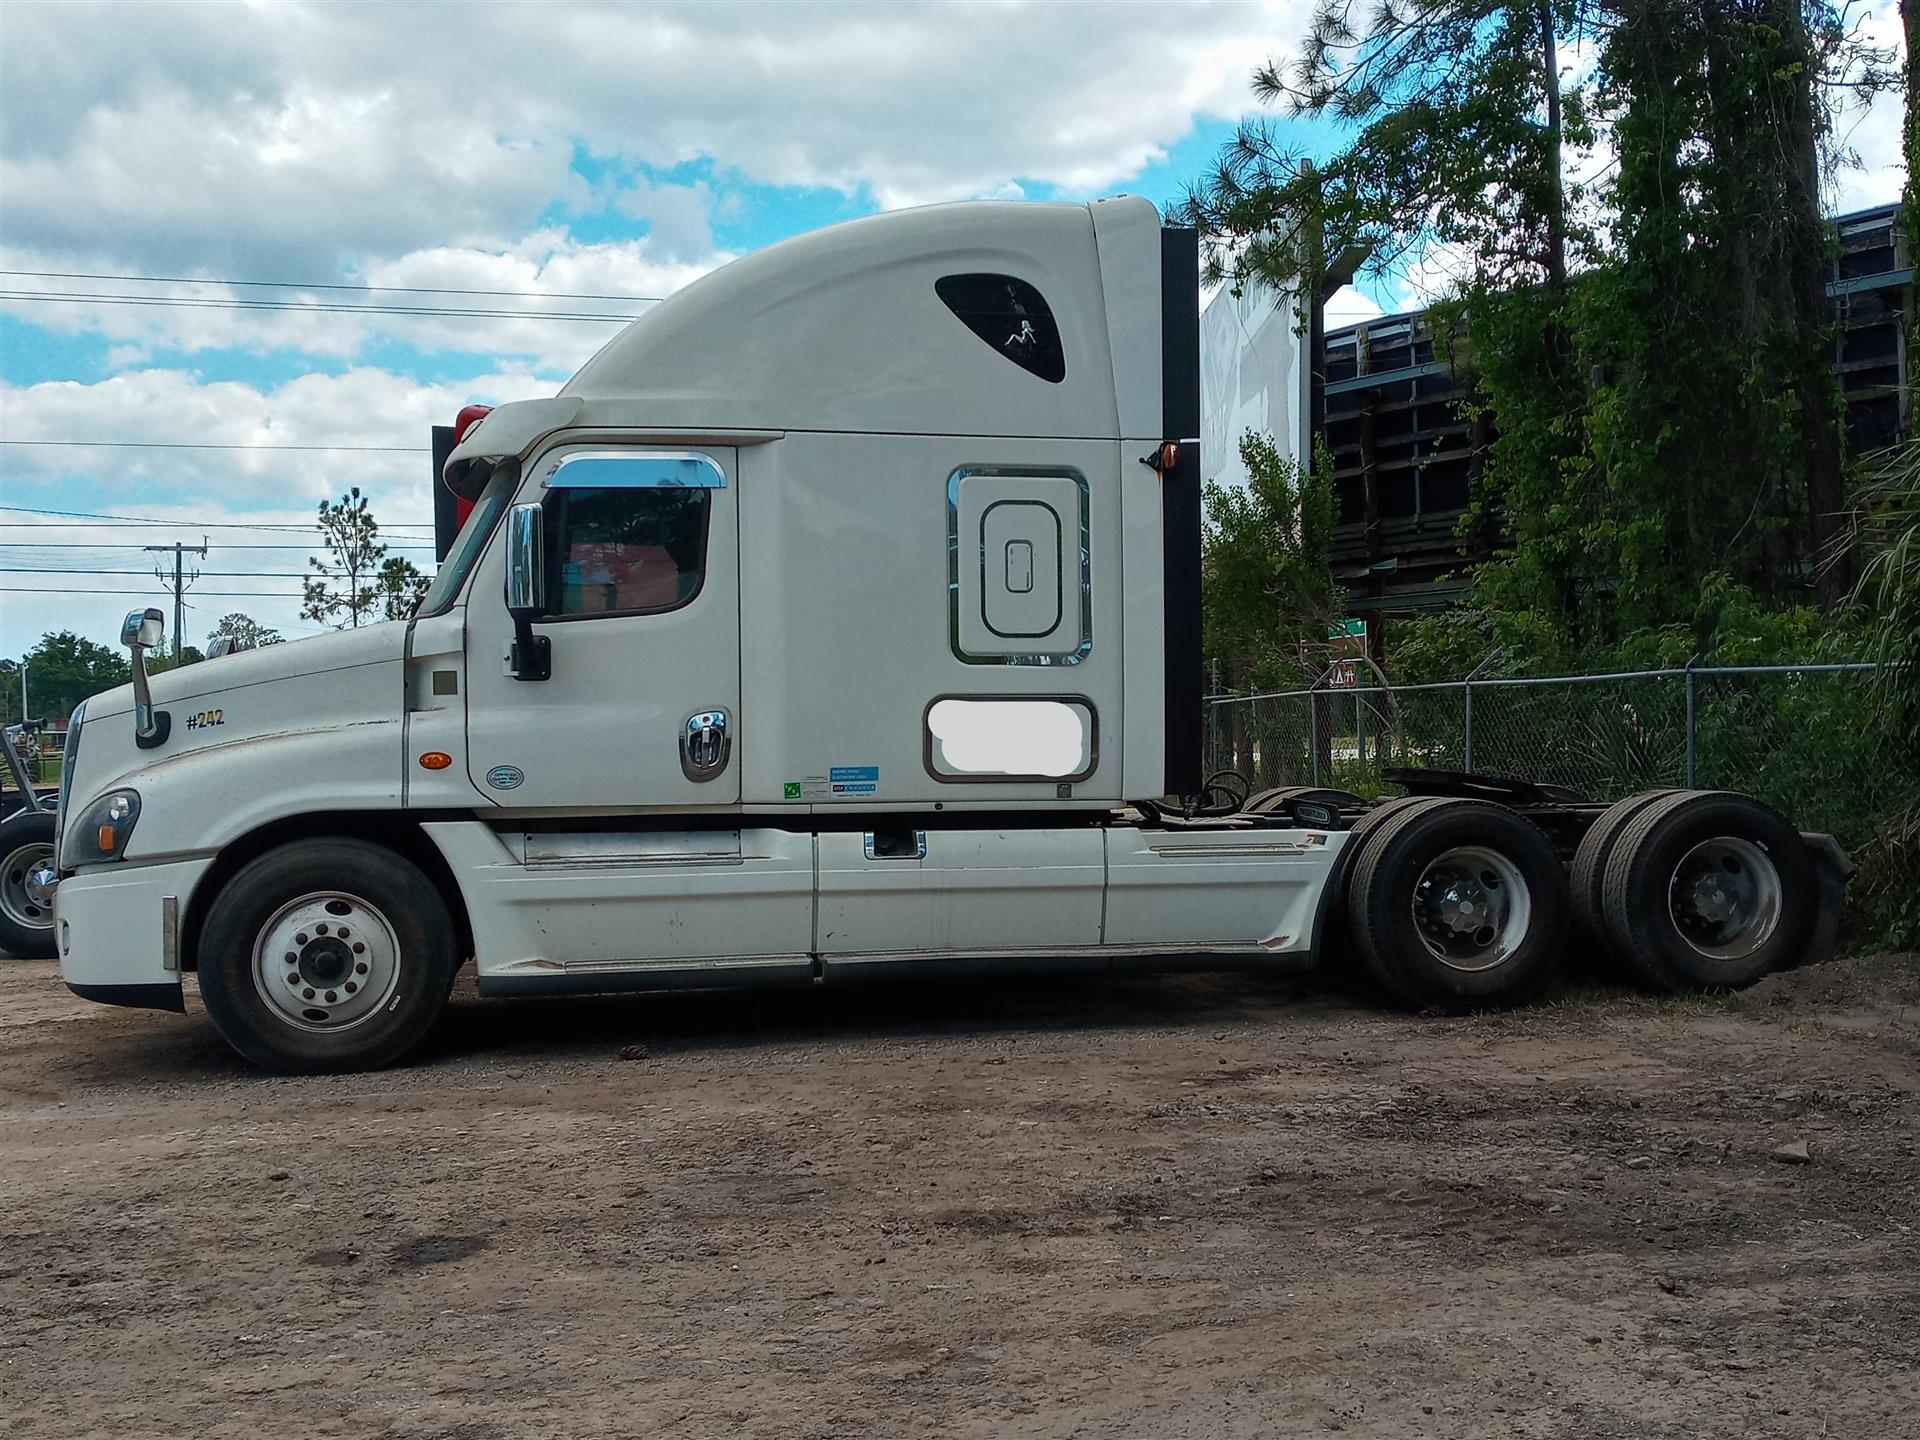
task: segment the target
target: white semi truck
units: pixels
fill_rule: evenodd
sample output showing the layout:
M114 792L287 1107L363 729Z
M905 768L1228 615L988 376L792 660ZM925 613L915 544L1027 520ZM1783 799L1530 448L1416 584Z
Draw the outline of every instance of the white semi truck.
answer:
M471 957L481 995L510 997L1055 966L1304 965L1349 952L1399 1001L1454 1009L1508 1002L1537 990L1559 964L1573 914L1648 979L1670 987L1744 984L1829 942L1845 857L1751 800L1675 791L1603 807L1473 776L1405 775L1417 795L1376 807L1333 791L1276 791L1235 806L1202 803L1196 242L1140 199L1093 204L961 204L879 215L782 243L728 265L656 306L610 343L554 398L500 405L460 437L443 477L473 508L415 617L222 657L148 679L140 656L161 639L158 611L128 617L135 681L84 703L70 728L58 815L26 821L58 858L16 869L53 903L47 938L74 993L108 1003L180 1010L188 970L220 1032L249 1060L285 1072L351 1069L396 1061L435 1027L457 969Z

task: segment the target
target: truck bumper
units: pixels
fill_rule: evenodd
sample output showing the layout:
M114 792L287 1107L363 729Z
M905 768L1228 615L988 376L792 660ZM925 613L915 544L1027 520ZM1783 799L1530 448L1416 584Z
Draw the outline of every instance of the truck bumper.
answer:
M75 995L102 1003L183 1012L178 928L196 884L212 864L212 857L147 866L110 866L62 879L55 893L55 919L62 978Z

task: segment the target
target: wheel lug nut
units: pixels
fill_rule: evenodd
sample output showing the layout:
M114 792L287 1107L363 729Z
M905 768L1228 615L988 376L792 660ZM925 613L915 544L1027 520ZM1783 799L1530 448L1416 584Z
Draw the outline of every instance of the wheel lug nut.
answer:
M325 997L328 1002L332 1003L336 1001L338 997L337 992L331 990L326 993Z
M316 935L324 936L329 933L329 927L323 923L316 926Z
M296 963L298 958L297 953L292 951L287 951L285 957L286 962L290 964Z
M352 946L354 954L361 954L365 952L365 946L363 942L357 942Z
M369 966L363 962L356 965L356 973L365 975L369 970Z
M297 972L293 972L288 974L286 978L289 984L297 987L300 982L300 978Z
M315 999L315 992L312 988L303 989L303 998L310 1000Z
M338 938L345 940L349 938L350 934L349 930L343 926L337 932Z
M304 945L308 942L309 938L308 934L303 931L296 934L295 939L296 944Z
M345 991L349 994L355 993L358 987L356 982L352 981L347 981L344 986Z

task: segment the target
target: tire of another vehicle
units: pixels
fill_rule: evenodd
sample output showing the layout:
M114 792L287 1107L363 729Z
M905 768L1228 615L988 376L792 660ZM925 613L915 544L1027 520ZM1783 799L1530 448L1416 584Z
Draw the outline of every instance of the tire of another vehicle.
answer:
M1738 989L1797 962L1812 937L1821 906L1816 867L1799 835L1776 811L1749 797L1723 792L1681 791L1643 808L1623 829L1605 866L1601 910L1607 941L1638 979L1659 990Z
M201 999L224 1039L248 1060L265 1069L286 1073L326 1073L379 1068L401 1059L424 1039L443 1014L457 961L452 920L438 890L416 866L389 849L357 839L329 838L288 843L251 861L230 879L213 902L197 947Z
M43 810L19 810L0 823L0 949L19 958L51 958L57 953L53 904L49 887L56 836L56 816Z
M1402 807L1372 831L1348 878L1347 905L1355 947L1370 974L1392 996L1411 1007L1463 1010L1513 1005L1532 997L1549 981L1561 959L1571 912L1564 870L1547 836L1515 811L1487 801L1436 797Z
M1616 802L1596 819L1580 842L1571 865L1569 884L1576 932L1602 961L1619 962L1607 937L1601 910L1605 867L1620 836L1632 819L1658 800L1679 792L1668 787L1640 792Z

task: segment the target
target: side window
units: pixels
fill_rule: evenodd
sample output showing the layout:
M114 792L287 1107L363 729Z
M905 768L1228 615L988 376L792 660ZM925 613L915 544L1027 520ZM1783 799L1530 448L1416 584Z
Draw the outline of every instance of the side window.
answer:
M1059 383L1065 376L1065 360L1058 327L1044 298L1032 284L1012 276L988 273L945 275L934 285L939 298L972 332L1002 356L1049 383Z
M576 489L565 491L560 499L558 573L560 577L558 615L582 615L670 610L688 602L699 592L704 576L709 492L705 491Z
M551 590L554 617L657 613L676 609L695 599L704 583L711 497L725 480L707 456L573 455L562 461L549 481L549 573L558 580Z

